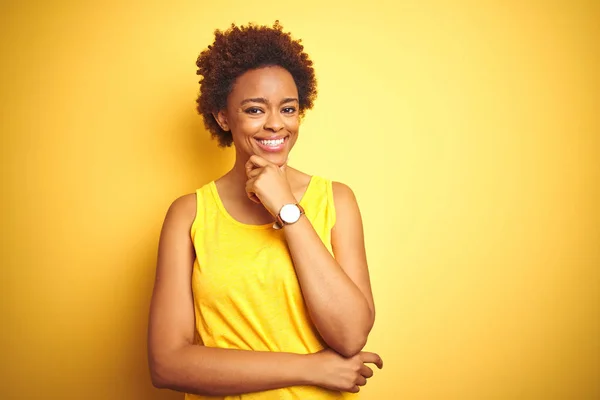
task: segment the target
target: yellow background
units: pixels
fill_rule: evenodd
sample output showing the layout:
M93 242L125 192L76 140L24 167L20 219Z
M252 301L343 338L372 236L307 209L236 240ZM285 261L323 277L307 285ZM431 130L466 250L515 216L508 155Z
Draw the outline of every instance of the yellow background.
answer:
M321 90L314 110L308 113L290 163L303 170L348 183L355 190L363 212L372 279L378 315L367 349L381 353L386 364L365 387L363 400L600 399L600 45L600 3L593 1L441 1L437 2L405 1L169 1L162 2L2 1L0 8L0 110L2 183L0 393L1 399L176 399L179 395L151 388L145 353L146 322L160 225L170 201L225 173L232 161L232 151L220 151L208 137L194 109L197 91L194 58L212 39L213 29L250 21L269 24L278 19L304 43L315 62Z

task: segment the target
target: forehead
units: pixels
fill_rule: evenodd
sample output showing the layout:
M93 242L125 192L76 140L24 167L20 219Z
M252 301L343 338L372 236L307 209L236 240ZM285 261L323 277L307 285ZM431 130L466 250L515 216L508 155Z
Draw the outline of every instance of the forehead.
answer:
M234 101L241 101L247 98L259 97L268 99L293 98L297 98L298 94L297 87L291 74L284 68L277 66L270 66L248 71L237 78L229 97Z

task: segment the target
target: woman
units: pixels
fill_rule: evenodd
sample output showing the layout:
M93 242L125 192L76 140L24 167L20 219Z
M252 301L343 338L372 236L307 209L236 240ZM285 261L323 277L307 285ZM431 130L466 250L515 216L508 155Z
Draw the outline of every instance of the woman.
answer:
M198 107L207 127L223 146L235 145L236 160L232 169L221 178L173 202L166 216L160 238L157 270L149 322L149 359L154 386L186 392L188 399L216 398L259 399L337 399L353 397L373 374L367 363L383 366L378 354L361 352L373 324L375 315L364 247L361 218L354 195L347 186L303 173L287 165L288 156L297 139L301 115L311 107L316 96L316 81L312 64L299 41L294 41L277 22L271 27L251 25L231 28L224 32L216 31L214 42L197 59L198 74L202 76Z

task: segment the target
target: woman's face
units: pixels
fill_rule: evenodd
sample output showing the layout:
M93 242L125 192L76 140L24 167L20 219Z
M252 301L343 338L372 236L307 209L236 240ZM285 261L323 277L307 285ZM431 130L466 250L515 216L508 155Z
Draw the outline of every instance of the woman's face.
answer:
M223 129L231 131L238 159L245 163L251 155L257 155L279 166L287 162L288 155L295 143L298 135L299 125L299 106L298 91L292 76L286 69L278 66L270 66L248 71L236 79L232 90L228 97L226 109L219 112L216 116L219 123Z

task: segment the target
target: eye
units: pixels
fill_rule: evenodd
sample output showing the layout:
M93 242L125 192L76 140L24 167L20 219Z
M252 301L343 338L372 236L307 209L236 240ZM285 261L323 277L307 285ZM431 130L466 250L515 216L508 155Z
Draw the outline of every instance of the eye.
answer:
M285 107L282 111L287 114L292 114L296 112L296 108L294 107Z
M255 107L251 107L243 111L246 113L255 115L260 114L264 112L259 108Z

